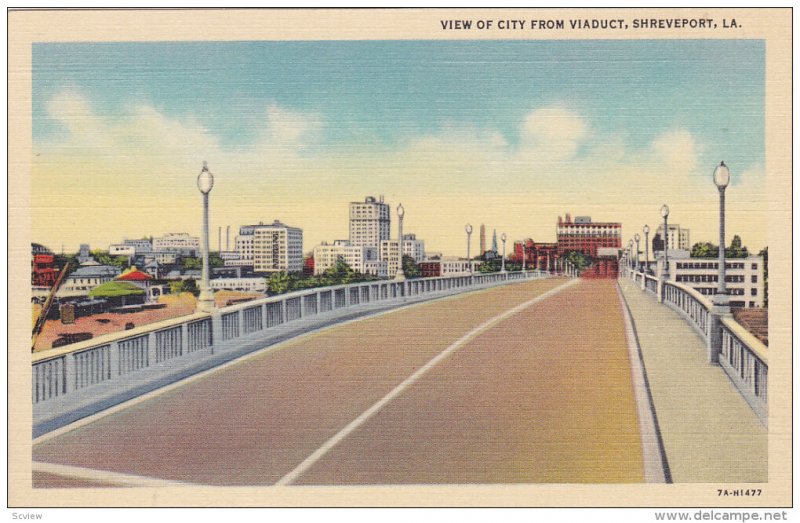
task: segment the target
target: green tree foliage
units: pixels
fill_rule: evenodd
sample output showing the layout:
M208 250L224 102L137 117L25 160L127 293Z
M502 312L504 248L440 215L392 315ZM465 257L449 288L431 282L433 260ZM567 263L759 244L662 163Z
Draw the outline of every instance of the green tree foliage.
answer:
M312 288L378 280L376 276L363 274L354 270L340 258L334 265L326 270L323 274L311 276L304 275L300 272L294 273L287 273L283 272L271 274L267 279L268 292L272 295Z
M197 257L183 257L182 262L182 266L183 270L202 270L202 259Z
M502 261L499 257L494 259L486 260L481 263L478 267L478 272L482 273L486 273L497 272L501 270L502 266ZM510 265L506 262L506 270L509 270ZM519 264L519 268L521 269L521 264Z
M768 247L764 247L758 254L763 257L763 268L764 290L764 307L768 307Z
M566 254L565 261L566 259L567 263L577 267L578 270L582 270L592 265L593 261L591 257L581 252L572 251Z
M196 281L192 279L187 279L189 280L169 281L170 291L173 294L178 294L186 292L189 292L196 296L199 296L199 290L197 286Z
M210 268L217 268L224 267L224 260L220 257L219 253L211 252L209 255L209 264ZM202 261L202 258L199 259Z
M700 242L693 245L690 253L691 257L702 258L717 258L719 255L719 246L708 242ZM730 246L725 249L725 254L726 258L745 258L751 255L746 246L743 246L740 236L734 235Z
M407 278L417 278L421 276L422 272L419 266L411 256L404 255L402 261L403 270L404 274Z
M90 253L95 259L99 264L113 266L121 268L128 266L129 261L128 257L124 256L111 256L108 251L98 250L90 251Z

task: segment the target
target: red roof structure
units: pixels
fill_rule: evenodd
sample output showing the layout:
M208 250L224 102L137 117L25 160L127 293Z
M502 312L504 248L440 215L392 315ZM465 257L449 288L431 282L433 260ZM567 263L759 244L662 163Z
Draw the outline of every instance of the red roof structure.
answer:
M139 270L134 266L129 271L125 272L116 278L116 280L127 281L148 281L153 279L153 277L144 272Z

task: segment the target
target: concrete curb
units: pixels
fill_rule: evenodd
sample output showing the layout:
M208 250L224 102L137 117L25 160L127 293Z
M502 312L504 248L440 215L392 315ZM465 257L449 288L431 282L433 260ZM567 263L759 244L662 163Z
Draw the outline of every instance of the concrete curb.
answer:
M643 452L645 482L650 483L672 483L669 465L660 430L642 353L636 329L629 306L617 281L616 286L625 322L634 390L638 413Z

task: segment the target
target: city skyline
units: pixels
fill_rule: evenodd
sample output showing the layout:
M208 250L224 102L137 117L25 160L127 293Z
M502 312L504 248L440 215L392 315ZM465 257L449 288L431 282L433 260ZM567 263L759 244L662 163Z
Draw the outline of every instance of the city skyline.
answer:
M429 42L272 42L61 44L33 45L32 240L57 250L75 251L81 242L101 249L122 239L176 232L200 233L201 201L194 182L205 159L217 180L211 195L211 229L277 219L305 230L305 252L321 242L347 237L347 202L383 195L392 206L392 237L396 236L396 205L402 202L406 209L404 229L426 239L426 249L452 255L465 255L464 223L487 223L513 240L555 241L556 217L564 212L623 223L623 238L659 225L661 203L670 205L670 221L692 229L692 240L716 242L718 196L710 176L721 159L732 168L732 182L727 194L729 240L737 233L753 253L767 245L764 139L764 42L750 41Z

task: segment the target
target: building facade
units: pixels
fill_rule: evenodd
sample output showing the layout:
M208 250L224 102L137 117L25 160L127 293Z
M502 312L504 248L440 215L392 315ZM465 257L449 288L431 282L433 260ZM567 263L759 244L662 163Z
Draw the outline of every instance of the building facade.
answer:
M153 250L153 245L149 240L145 239L123 239L123 245L129 246L134 248L136 254L150 254Z
M478 272L478 268L482 262L478 260L470 260L455 258L445 258L437 260L425 260L419 263L420 269L423 277L454 276L460 276L467 275Z
M690 236L690 230L686 228L682 228L677 224L668 224L667 243L668 250L685 250L689 251L691 249ZM662 223L656 230L652 240L652 252L659 252L663 251L664 226Z
M227 290L245 292L256 292L258 293L267 291L267 282L265 278L261 277L222 277L209 279L209 283L212 289L217 290Z
M371 196L365 198L364 202L351 202L349 212L349 241L351 245L358 246L379 247L381 242L390 239L390 206L383 201L383 197L378 200Z
M116 267L101 265L93 265L91 266L80 267L66 277L64 279L57 293L57 297L66 297L87 296L92 289L104 283L111 281L120 274L120 269Z
M622 228L621 222L592 222L591 217L585 216L575 217L574 222L568 212L563 220L559 215L557 225L557 241L559 254L571 252L578 252L597 258L597 248L621 248L622 244L621 238Z
M380 260L387 262L387 268L389 277L393 277L397 272L400 266L400 260L398 254L398 240L383 240L380 245ZM417 240L415 234L403 234L403 246L404 256L409 256L417 263L425 258L424 240Z
M253 267L255 272L301 272L303 268L303 231L299 228L291 227L276 220L271 225L259 225L254 229L253 238Z
M746 258L736 258L726 259L726 288L730 297L730 307L759 308L764 306L764 289L763 256L751 256ZM709 258L686 258L670 259L670 280L689 286L705 296L713 296L717 289L719 263L717 259ZM659 272L663 264L659 263Z
M153 239L153 251L158 252L172 252L190 256L198 256L200 249L200 241L198 237L193 237L186 233L169 233L161 237Z
M336 240L333 244L323 243L314 247L313 254L314 263L313 268L315 275L322 274L328 269L334 266L339 259L343 260L353 270L361 273L368 274L367 265L370 262L375 262L379 261L376 247L358 246L352 245L348 240ZM373 270L378 270L377 266L373 266Z
M132 256L136 255L136 250L134 246L127 245L123 244L113 244L109 246L108 251L110 256Z

